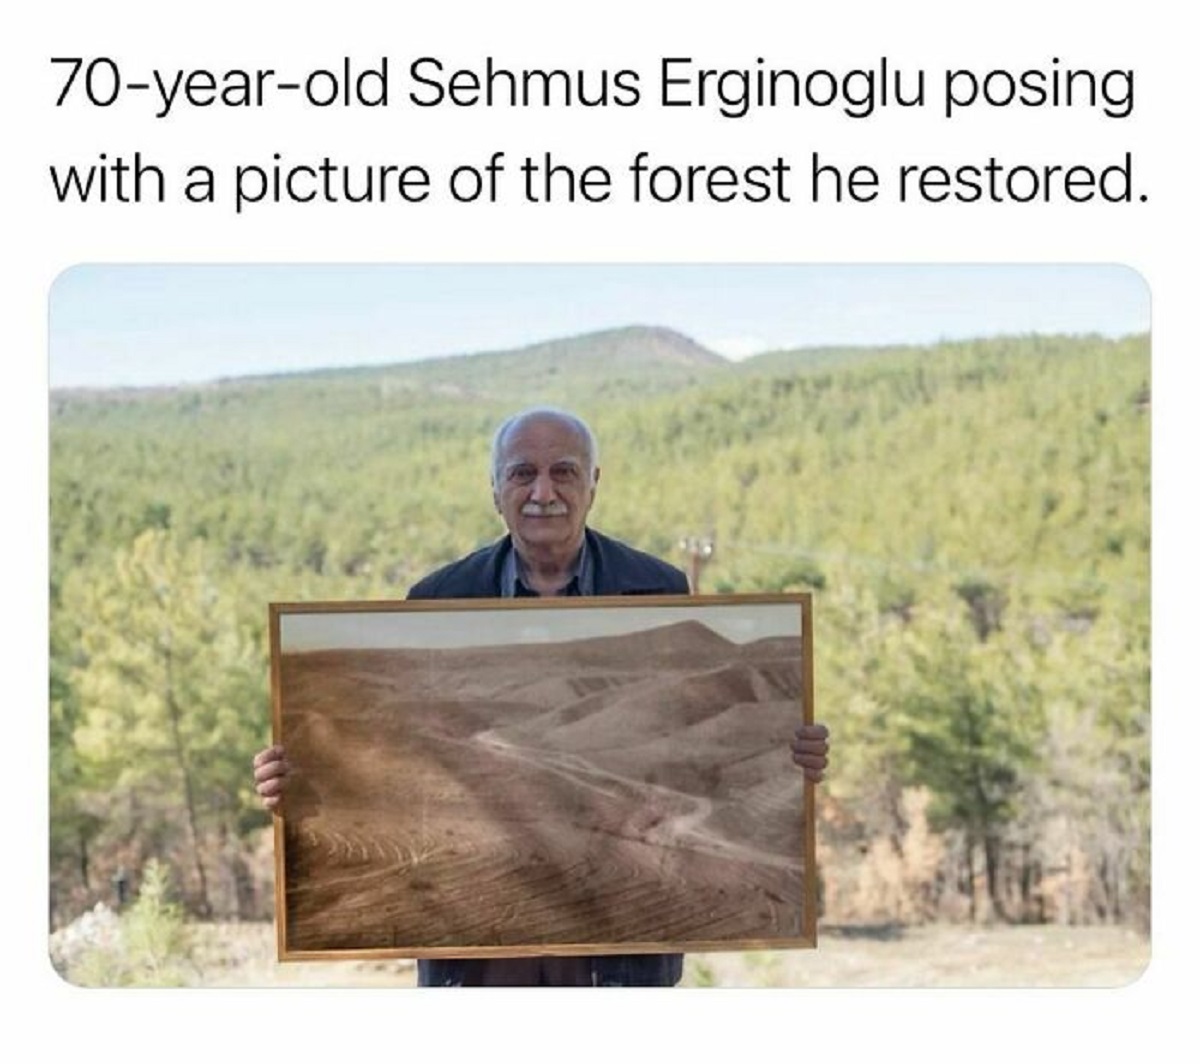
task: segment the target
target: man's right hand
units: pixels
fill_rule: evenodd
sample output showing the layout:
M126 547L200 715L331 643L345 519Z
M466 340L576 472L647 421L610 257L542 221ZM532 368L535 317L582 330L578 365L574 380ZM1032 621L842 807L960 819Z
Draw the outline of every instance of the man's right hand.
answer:
M255 789L266 809L272 812L277 812L283 800L286 781L290 768L282 746L274 745L263 750L256 754L253 761Z

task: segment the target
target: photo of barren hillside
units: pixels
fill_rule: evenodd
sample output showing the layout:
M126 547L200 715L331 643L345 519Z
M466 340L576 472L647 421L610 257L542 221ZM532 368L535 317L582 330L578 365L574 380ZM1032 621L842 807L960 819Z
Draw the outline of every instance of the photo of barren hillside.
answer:
M289 638L285 615L278 656L277 726L294 772L283 823L281 958L364 950L399 956L477 955L805 946L815 945L804 783L789 759L788 738L806 716L800 604L774 610L764 634L757 633L752 605L729 605L744 634L731 639L680 606L655 613L656 626L620 631L623 616L645 618L640 608L534 611L544 641L521 642L523 609L451 613L454 646L438 636L431 646L347 645L363 638L359 614L333 612L331 647L308 649L311 639ZM403 611L372 618L431 631L449 615ZM603 634L576 634L593 614L604 616Z

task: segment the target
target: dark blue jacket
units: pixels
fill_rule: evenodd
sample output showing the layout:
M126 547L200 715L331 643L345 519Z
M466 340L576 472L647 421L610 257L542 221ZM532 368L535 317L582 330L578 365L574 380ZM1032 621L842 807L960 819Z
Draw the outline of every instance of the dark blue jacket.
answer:
M594 592L598 595L688 594L688 581L682 571L654 557L587 528L585 534L593 568ZM426 576L410 589L409 599L501 598L501 574L506 557L512 549L511 537L506 537ZM682 976L683 954L601 955L591 958L593 984L603 986L674 986ZM460 986L467 982L471 967L485 962L469 959L436 959L417 962L420 986Z
M592 562L595 595L655 594L688 594L688 580L682 571L654 557L587 528L585 535ZM420 580L407 594L410 599L482 598L501 598L501 574L505 560L512 549L511 536L506 536L493 544L445 566Z

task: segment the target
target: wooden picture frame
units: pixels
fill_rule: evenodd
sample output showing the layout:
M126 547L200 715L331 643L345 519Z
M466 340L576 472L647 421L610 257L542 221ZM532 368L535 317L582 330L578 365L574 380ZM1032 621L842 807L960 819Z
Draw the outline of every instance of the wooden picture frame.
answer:
M269 610L274 741L284 745L291 768L287 797L275 826L277 936L279 959L490 957L804 948L816 946L816 876L812 787L791 760L789 742L797 725L813 721L811 595L789 594L272 603Z

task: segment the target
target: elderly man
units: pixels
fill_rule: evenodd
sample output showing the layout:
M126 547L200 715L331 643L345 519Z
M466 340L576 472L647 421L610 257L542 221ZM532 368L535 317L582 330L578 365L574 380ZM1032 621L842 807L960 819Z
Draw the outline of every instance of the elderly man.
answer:
M586 527L586 519L595 498L600 473L596 440L587 425L572 413L539 407L516 414L503 423L495 434L492 451L493 501L509 532L503 539L429 575L412 587L408 597L415 599L580 595L687 594L687 579L679 569ZM418 962L421 986L484 985L589 985L666 986L677 984L682 974L682 954L485 959L443 959ZM267 809L280 809L289 768L283 750L275 745L254 758L255 788ZM811 781L819 782L827 765L828 731L820 724L798 728L791 744L793 760Z

